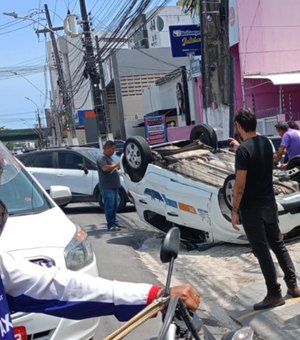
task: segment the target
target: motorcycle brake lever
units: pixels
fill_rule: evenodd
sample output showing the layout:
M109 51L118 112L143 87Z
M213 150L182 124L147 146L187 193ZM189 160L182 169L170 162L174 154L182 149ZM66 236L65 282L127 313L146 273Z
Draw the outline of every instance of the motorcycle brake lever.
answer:
M191 333L195 340L200 340L198 333L202 326L202 323L199 317L196 313L189 311L180 299L179 299L177 307L179 312L187 327ZM191 315L192 312L192 317Z

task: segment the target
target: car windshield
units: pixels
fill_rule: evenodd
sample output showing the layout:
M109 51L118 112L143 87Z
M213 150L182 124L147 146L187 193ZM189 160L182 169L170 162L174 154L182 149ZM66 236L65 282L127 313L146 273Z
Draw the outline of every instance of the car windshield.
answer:
M27 172L22 168L15 177L9 181L5 183L0 185L0 199L4 202L8 209L9 215L23 215L41 212L47 210L52 206L50 202L46 197L43 192L33 180Z
M98 157L103 155L103 151L97 148L87 148L85 149L78 149L77 151L84 156L94 163L96 163L96 161ZM113 155L112 158L114 162L118 162L120 161L120 157L116 155Z

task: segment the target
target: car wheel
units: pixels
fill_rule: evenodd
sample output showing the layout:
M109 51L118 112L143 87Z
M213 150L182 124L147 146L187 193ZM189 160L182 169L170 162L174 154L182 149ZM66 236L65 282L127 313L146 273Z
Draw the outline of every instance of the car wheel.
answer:
M206 124L201 124L193 127L190 134L190 141L193 141L198 140L204 144L213 148L216 149L218 144L217 141L217 136L215 131L210 125Z
M125 190L123 188L119 188L118 193L118 207L117 211L120 212L124 210L126 206L127 202ZM98 194L98 202L100 207L104 212L104 205L102 197L100 191Z
M133 182L137 182L142 179L146 171L148 164L152 162L152 153L150 148L147 142L144 138L140 136L131 137L126 140L124 148L124 154L123 163L125 172L127 173Z
M224 182L223 188L223 192L225 203L230 210L232 210L233 204L233 189L235 181L235 174L232 174L228 175Z
M289 161L287 165L287 170L290 170L296 167L300 167L300 155L298 156L296 156Z

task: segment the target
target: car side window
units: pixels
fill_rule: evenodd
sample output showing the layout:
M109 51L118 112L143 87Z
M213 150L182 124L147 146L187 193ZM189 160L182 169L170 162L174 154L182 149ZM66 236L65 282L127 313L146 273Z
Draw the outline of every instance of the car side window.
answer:
M79 169L79 164L84 164L84 160L83 157L77 154L69 152L59 152L58 155L58 160L59 168L64 169Z
M46 168L51 168L53 167L52 162L52 153L50 152L42 152L44 153L37 154L29 161L31 162L26 162L27 164L25 165L31 167Z
M24 155L25 154L16 157L22 162L24 166L30 167L34 158L35 158L35 155L33 154L28 154Z

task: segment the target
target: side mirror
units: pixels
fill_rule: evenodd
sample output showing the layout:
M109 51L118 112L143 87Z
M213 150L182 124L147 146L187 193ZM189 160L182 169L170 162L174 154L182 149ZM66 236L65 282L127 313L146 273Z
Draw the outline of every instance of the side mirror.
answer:
M50 186L49 195L50 193L51 198L55 201L58 206L64 206L71 202L72 196L71 191L69 187L63 186Z
M177 258L179 252L180 240L180 231L178 227L172 227L167 233L163 241L163 243L161 247L160 256L162 263L168 263Z
M78 168L85 171L83 172L86 174L88 174L88 170L86 165L84 163L80 163L79 165L78 163Z

